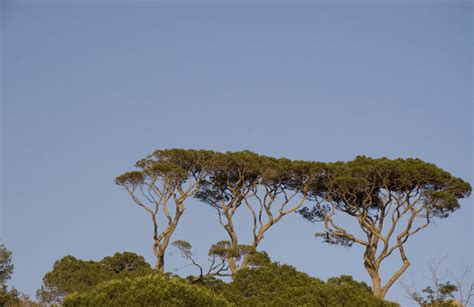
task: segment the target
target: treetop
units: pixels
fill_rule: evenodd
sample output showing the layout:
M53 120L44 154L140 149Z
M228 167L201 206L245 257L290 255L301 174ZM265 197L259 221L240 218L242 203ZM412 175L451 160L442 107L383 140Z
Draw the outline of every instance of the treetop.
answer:
M333 200L352 199L355 203L368 195L374 198L373 206L377 206L378 193L385 192L413 195L420 193L432 209L433 214L443 216L459 207L458 199L468 197L471 192L471 185L431 163L412 158L404 159L372 158L358 155L353 161L328 163L277 158L257 154L250 151L227 152L223 153L207 150L177 149L157 150L135 164L138 170L127 172L116 178L115 182L119 185L133 188L145 182L154 183L158 180L165 180L177 187L192 177L202 186L196 197L208 202L219 200L253 187L262 186L275 190L282 189L289 189L301 192L309 196Z

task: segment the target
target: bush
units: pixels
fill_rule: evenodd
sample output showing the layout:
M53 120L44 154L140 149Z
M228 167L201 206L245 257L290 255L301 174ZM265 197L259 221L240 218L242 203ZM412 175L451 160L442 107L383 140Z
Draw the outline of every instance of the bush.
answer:
M141 257L130 253L123 253L108 257L98 262L79 260L69 255L56 263L52 272L46 274L44 281L50 290L57 290L59 294L66 295L63 304L67 306L253 306L298 306L351 307L355 306L374 307L389 307L398 306L397 304L381 300L373 295L370 287L365 283L356 281L350 276L332 277L325 282L298 271L294 267L266 261L266 266L243 269L236 274L231 282L227 283L212 276L206 276L197 279L191 275L185 279L165 274L154 272ZM50 294L58 294L53 291Z
M349 276L344 276L329 279L327 283L303 273L288 265L274 264L270 266L254 269L248 269L238 272L232 282L228 284L222 284L214 288L216 292L220 292L228 301L238 306L352 306L380 307L397 306L399 305L392 303L381 300L373 296L370 288L364 283L355 281Z
M153 274L148 276L135 278L128 278L120 280L114 280L103 283L90 291L72 294L66 297L63 304L65 307L86 306L188 306L231 306L224 298L208 289L196 285L192 285L188 282L182 279L175 277L170 277L160 274Z
M72 256L67 256L55 262L53 270L45 275L43 279L44 284L36 294L42 303L60 303L65 295L75 292L81 292L90 290L99 284L103 282L115 279L121 279L129 277L133 277L144 276L152 273L153 271L148 263L142 258L144 257L128 252L118 253L110 257L106 257L100 261L87 261L78 259Z

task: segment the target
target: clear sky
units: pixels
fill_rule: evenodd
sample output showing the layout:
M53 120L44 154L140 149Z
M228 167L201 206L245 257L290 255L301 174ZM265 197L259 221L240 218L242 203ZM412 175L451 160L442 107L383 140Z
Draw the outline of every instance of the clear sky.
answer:
M473 3L453 1L440 2L416 1L286 3L269 2L193 3L83 1L49 2L2 1L2 191L1 239L14 254L15 271L11 284L32 296L55 261L68 254L85 259L99 259L118 251L129 250L143 255L152 263L150 221L142 210L134 206L126 193L113 183L115 176L133 168L134 162L158 148L201 148L222 151L247 149L272 156L325 161L349 160L360 154L376 157L417 157L433 163L472 183L472 36ZM352 274L356 279L370 281L362 266L362 250L325 245L313 237L319 226L307 223L295 214L283 221L267 234L262 246L275 260L291 264L310 274L324 279L341 274ZM472 262L473 232L472 198L462 202L463 208L448 219L439 221L411 240L406 249L412 263L411 269L420 287L426 285L426 262L434 256L447 256L446 265L456 272ZM174 237L191 241L203 261L211 243L226 238L212 210L196 202L191 202ZM168 257L167 270L183 266L176 252ZM388 298L407 304L398 285L390 291Z

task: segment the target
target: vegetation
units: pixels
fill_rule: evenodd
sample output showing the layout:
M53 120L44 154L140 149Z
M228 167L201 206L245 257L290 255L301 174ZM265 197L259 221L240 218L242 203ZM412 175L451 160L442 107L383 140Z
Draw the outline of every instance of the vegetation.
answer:
M10 279L14 269L14 266L12 262L12 252L5 247L4 245L0 245L0 284L2 287L6 287L6 282Z
M5 247L4 245L0 245L0 306L8 305L11 304L16 303L20 300L18 299L19 293L14 289L9 291L7 285L7 281L10 279L14 269L14 266L12 262L12 252Z
M153 226L153 252L157 260L155 268L164 273L165 255L167 247L185 209L185 201L197 191L202 178L206 172L206 163L212 160L213 153L209 151L172 149L170 150L158 150L135 164L139 170L125 173L115 178L115 183L125 189L137 205L145 210L152 220ZM165 220L165 226L160 230L158 218L161 214Z
M94 287L103 282L115 279L123 279L129 277L143 276L154 272L144 258L133 253L127 252L122 253L116 253L114 256L106 257L97 262L80 260L72 256L67 256L55 262L52 271L47 273L43 279L43 285L37 293L39 300L44 303L61 303L65 296L74 292L82 292L93 289Z
M473 304L472 300L474 296L474 282L472 279L472 272L470 267L466 267L463 273L459 275L453 274L448 268L444 274L440 270L441 265L446 258L439 260L435 258L428 262L428 270L430 274L430 278L431 284L420 291L416 288L413 276L411 284L403 282L401 284L406 294L421 306L426 307L470 306L474 305Z
M184 279L159 273L148 274L140 277L120 278L103 282L94 287L88 287L87 283L82 286L77 285L78 290L88 288L88 290L77 291L67 296L64 301L63 306L369 306L398 306L397 304L384 301L374 296L369 286L364 283L356 282L349 276L344 276L332 278L325 282L298 271L291 266L268 262L265 266L239 270L230 283L226 283L210 276L199 278L190 277Z
M428 226L433 218L445 218L460 207L458 200L470 196L471 186L464 181L433 165L417 159L373 159L359 156L355 160L348 162L329 163L311 191L311 197L316 204L310 209L305 208L300 211L303 217L311 221L322 221L326 231L316 234L328 243L350 246L354 243L362 245L365 249L363 257L364 265L372 280L373 293L383 299L388 290L410 265L405 250L405 244L410 237ZM403 264L389 279L384 285L381 280L380 268L383 261L398 251ZM348 231L346 227L337 224L335 220L336 211L354 219L364 235L358 237Z
M327 282L311 277L305 273L299 272L291 266L285 265L274 264L259 268L241 270L234 276L234 280L230 283L217 286L215 289L225 297L230 302L238 306L360 306L398 306L397 304L391 303L378 299L371 293L371 289L364 283L356 282L349 276L343 276L335 278L330 278Z
M326 163L288 160L284 158L278 159L260 155L248 151L220 153L205 151L171 149L173 150L157 151L149 158L138 162L137 166L142 168L141 172L128 173L117 178L116 182L126 187L135 202L146 209L154 217L161 206L168 219L168 226L162 234L157 236L155 219L155 244L160 252L156 254L161 264L166 247L180 217L184 210L183 206L177 205L175 219L170 218L166 204L167 194L161 190L152 196L158 178L164 182L163 188L170 185L174 188L169 191L169 197L175 196L175 189L181 192L183 183L193 178L189 188L183 197L194 197L216 209L218 220L230 240L218 243L214 248L219 251L219 265L213 267L213 259L207 275L212 276L235 275L239 270L247 268L266 232L290 213L297 211L306 219L313 222L321 221L325 230L316 234L328 243L349 246L355 243L365 247L363 258L364 266L372 281L372 291L378 298L384 298L390 288L410 266L405 250L405 244L409 238L428 226L433 218L445 218L460 207L459 199L470 196L471 187L468 183L431 164L418 159L373 159L361 156L350 162ZM247 208L252 222L252 241L248 244L241 245L233 216L242 208ZM394 254L400 254L402 265L384 284L380 276L381 264ZM347 226L336 223L336 212L353 218L362 231L363 237L349 232ZM204 277L203 268L194 261L187 245L178 245L183 255L196 266ZM134 193L137 186L147 199L156 205L154 210L144 206ZM313 202L312 206L302 207L305 202ZM158 263L157 269L164 270Z
M256 154L249 151L229 152L225 154L217 154L215 159L209 164L207 176L203 177L200 188L195 197L216 209L218 220L228 236L229 248L232 252L228 254L227 260L231 273L235 274L238 270L247 268L255 252L267 231L289 214L294 212L302 206L306 200L305 196L316 179L317 164L303 161L293 161L286 159L277 159ZM242 207L247 209L250 214L252 229L249 230L252 236L251 244L241 245L234 220L235 215ZM242 249L245 245L245 252L241 254Z
M208 289L191 284L186 281L176 277L168 277L162 274L157 273L145 277L129 278L121 280L114 280L101 284L89 292L79 293L75 293L67 297L64 302L64 307L85 306L180 306L210 306L223 307L231 305L224 298Z
M14 288L8 291L7 283L14 271L14 266L12 262L12 252L5 247L4 245L0 245L0 306L31 307L36 307L40 305L35 302L31 301L28 296L20 292Z
M141 256L129 252L117 253L99 261L81 260L69 255L55 262L51 272L44 275L43 284L37 295L41 303L71 306L368 306L398 306L384 300L387 292L406 270L410 264L405 251L405 244L409 238L429 226L434 218L445 218L461 207L458 201L471 195L471 185L430 163L415 159L374 159L361 156L350 162L325 163L272 158L247 151L221 153L204 150L169 149L157 151L136 163L137 170L122 174L115 179L115 183L124 188L137 206L145 210L153 225L153 252L157 261L153 269ZM353 280L351 276L333 277L325 282L298 271L293 267L272 262L268 253L257 250L268 231L283 221L286 216L296 212L310 222L319 222L324 229L315 235L327 243L349 246L359 244L364 247L363 262L372 282L371 286ZM183 278L165 273L165 254L189 200L194 198L213 208L227 239L213 244L208 251L209 265L205 266L197 262L190 243L184 240L176 240L172 244L190 264L198 270L197 274ZM411 291L410 296L422 306L443 306L451 303L456 291L462 292L465 275L455 283L437 282L421 291ZM7 291L6 282L12 274L11 252L0 245L0 306L19 302L19 295L15 290ZM381 265L390 257L399 253L402 265L383 283L380 276ZM250 241L242 242L235 216L243 211L250 219ZM473 292L472 283L469 292L460 293L460 302L469 302ZM348 222L355 222L360 231L353 233L349 231ZM231 276L229 283L216 277Z
M243 257L247 257L247 267L260 267L268 265L271 263L270 256L265 252L256 251L252 246L244 245L238 245L236 248L232 248L229 241L220 241L212 245L208 252L209 260L209 265L207 269L195 260L193 252L191 251L192 247L188 241L178 240L172 243L181 253L182 257L186 259L195 267L199 270L199 275L191 278L192 281L197 282L215 276L232 276L228 263L228 259L232 258L235 263Z

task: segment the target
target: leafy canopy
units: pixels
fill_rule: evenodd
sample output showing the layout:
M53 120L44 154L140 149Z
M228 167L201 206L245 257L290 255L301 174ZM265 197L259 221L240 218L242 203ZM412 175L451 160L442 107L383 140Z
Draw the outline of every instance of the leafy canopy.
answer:
M250 269L244 269L239 271L234 277L233 282L226 284L219 284L213 289L221 294L230 302L238 306L335 306L366 306L370 307L375 306L399 306L396 304L387 302L374 297L371 290L366 284L355 281L349 276L343 276L336 278L330 278L327 283L303 273L288 265L274 264L268 266Z
M374 224L388 215L391 203L395 203L394 208L405 208L418 206L419 213L417 217L424 217L429 224L429 219L434 217L445 218L451 213L460 208L459 200L468 197L471 192L471 186L466 182L454 176L431 163L427 163L419 159L399 159L391 160L386 158L374 159L359 155L354 161L328 163L308 195L318 203L313 208L304 208L299 211L305 218L311 221L323 220L325 215L331 210L331 206L340 211L355 217L366 216L369 223ZM345 243L344 238L331 237L332 233L327 233L325 237L329 243Z
M179 188L185 182L191 178L198 178L199 174L205 170L209 162L213 160L214 152L205 150L166 149L168 150L157 150L146 158L138 161L135 166L140 170L127 172L119 176L115 179L115 183L122 186L127 187L133 190L140 185L154 183L158 181L166 182L169 189Z
M426 206L426 214L438 217L446 217L452 212L459 208L458 200L469 196L471 192L471 186L466 182L458 178L430 163L425 162L419 159L399 159L391 160L386 158L374 159L359 155L354 161L330 163L327 174L323 179L317 190L313 190L313 195L340 202L356 204L360 206L369 206L376 209L381 207L381 192L403 194L420 193ZM364 203L369 197L371 198L369 203Z
M64 301L64 307L85 306L109 306L113 307L118 306L183 306L209 307L214 306L218 307L231 306L223 297L203 287L192 285L186 281L175 277L170 278L161 274L154 274L143 277L130 278L119 280L114 280L101 284L92 290L87 292L70 294Z
M149 264L145 262L143 257L130 252L116 253L112 256L106 257L99 261L87 261L78 259L72 256L67 256L55 262L52 271L47 273L43 279L43 285L37 294L40 301L47 303L60 302L65 295L75 292L81 292L89 290L101 283L113 279L147 275L153 272Z

